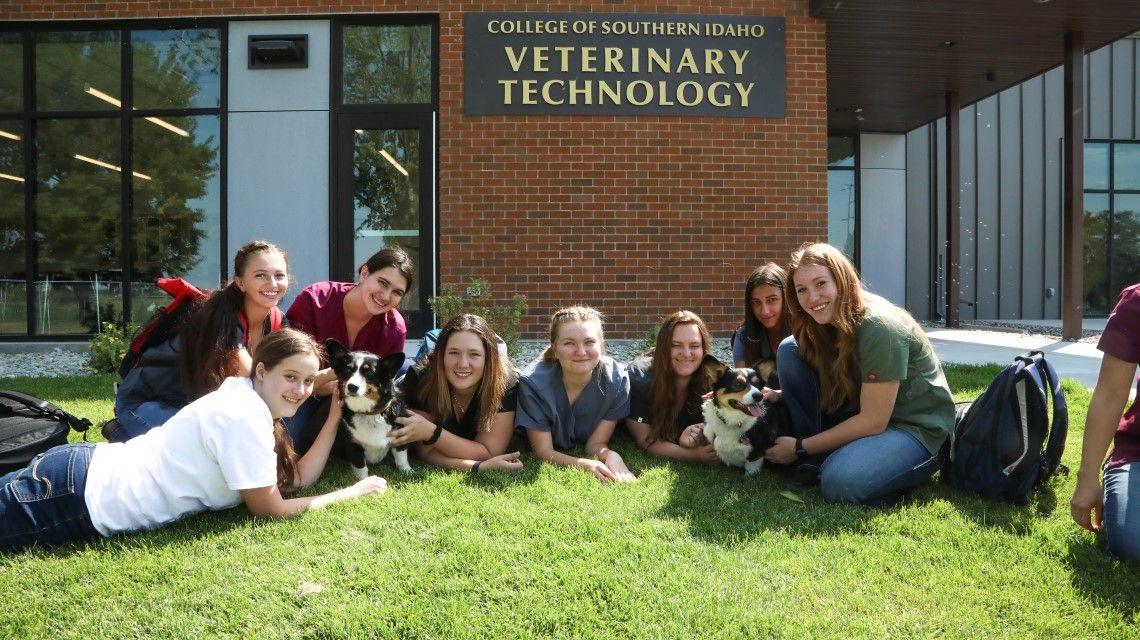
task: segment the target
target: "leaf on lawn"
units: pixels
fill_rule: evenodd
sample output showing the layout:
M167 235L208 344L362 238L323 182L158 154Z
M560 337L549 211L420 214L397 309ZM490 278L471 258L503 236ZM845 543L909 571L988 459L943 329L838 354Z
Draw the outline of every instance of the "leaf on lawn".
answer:
M302 581L297 588L296 595L299 597L305 597L321 593L325 588L323 585L316 583L306 581Z
M782 491L778 494L787 499L795 502L804 503L804 500L797 494L791 491L786 490Z

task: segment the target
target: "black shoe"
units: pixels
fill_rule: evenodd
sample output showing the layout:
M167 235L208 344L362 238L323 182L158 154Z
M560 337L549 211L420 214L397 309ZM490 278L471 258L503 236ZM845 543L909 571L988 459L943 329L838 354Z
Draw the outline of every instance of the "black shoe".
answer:
M803 463L796 466L794 470L791 478L787 483L790 488L796 491L805 491L811 489L819 484L819 476L820 470L818 466L808 463Z
M102 424L100 430L103 437L107 442L111 442L116 441L112 439L116 432L121 428L121 423L115 418L113 418Z

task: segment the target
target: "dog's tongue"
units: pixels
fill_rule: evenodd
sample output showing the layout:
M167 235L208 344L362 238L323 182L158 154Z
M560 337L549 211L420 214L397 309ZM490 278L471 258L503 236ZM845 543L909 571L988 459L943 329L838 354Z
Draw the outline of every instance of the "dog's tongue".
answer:
M757 403L755 404L746 405L748 412L754 417L760 417L763 412L762 404Z

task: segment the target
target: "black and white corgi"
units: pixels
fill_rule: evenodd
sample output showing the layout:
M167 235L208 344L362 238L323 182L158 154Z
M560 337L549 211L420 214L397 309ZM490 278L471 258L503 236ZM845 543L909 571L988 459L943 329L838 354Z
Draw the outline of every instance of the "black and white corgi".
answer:
M408 461L407 446L391 447L388 438L389 431L401 427L394 419L410 415L394 381L406 356L401 352L382 357L363 351L350 351L335 339L328 339L325 344L331 367L337 376L342 406L341 427L338 431L335 449L350 461L357 479L368 477L368 463L377 464L391 451L397 468L406 473L414 472Z
M705 370L712 381L712 397L702 405L704 420L703 434L715 449L722 462L731 466L743 467L749 477L759 472L763 465L765 451L773 445L778 436L790 434L790 418L786 406L781 402L769 402L763 399L761 389L775 373L773 362L762 362L757 365L765 374L751 368L730 368L709 355L704 363Z

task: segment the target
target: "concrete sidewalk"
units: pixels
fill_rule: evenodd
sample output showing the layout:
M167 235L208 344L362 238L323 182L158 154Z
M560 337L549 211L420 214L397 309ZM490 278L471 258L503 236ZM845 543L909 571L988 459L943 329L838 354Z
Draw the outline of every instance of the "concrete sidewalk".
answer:
M928 328L926 332L942 362L961 364L980 364L995 363L1003 365L1009 364L1015 356L1030 350L1041 350L1061 377L1071 377L1090 388L1094 388L1099 371L1102 353L1096 349L1095 343L1061 341L1050 337L995 331Z

